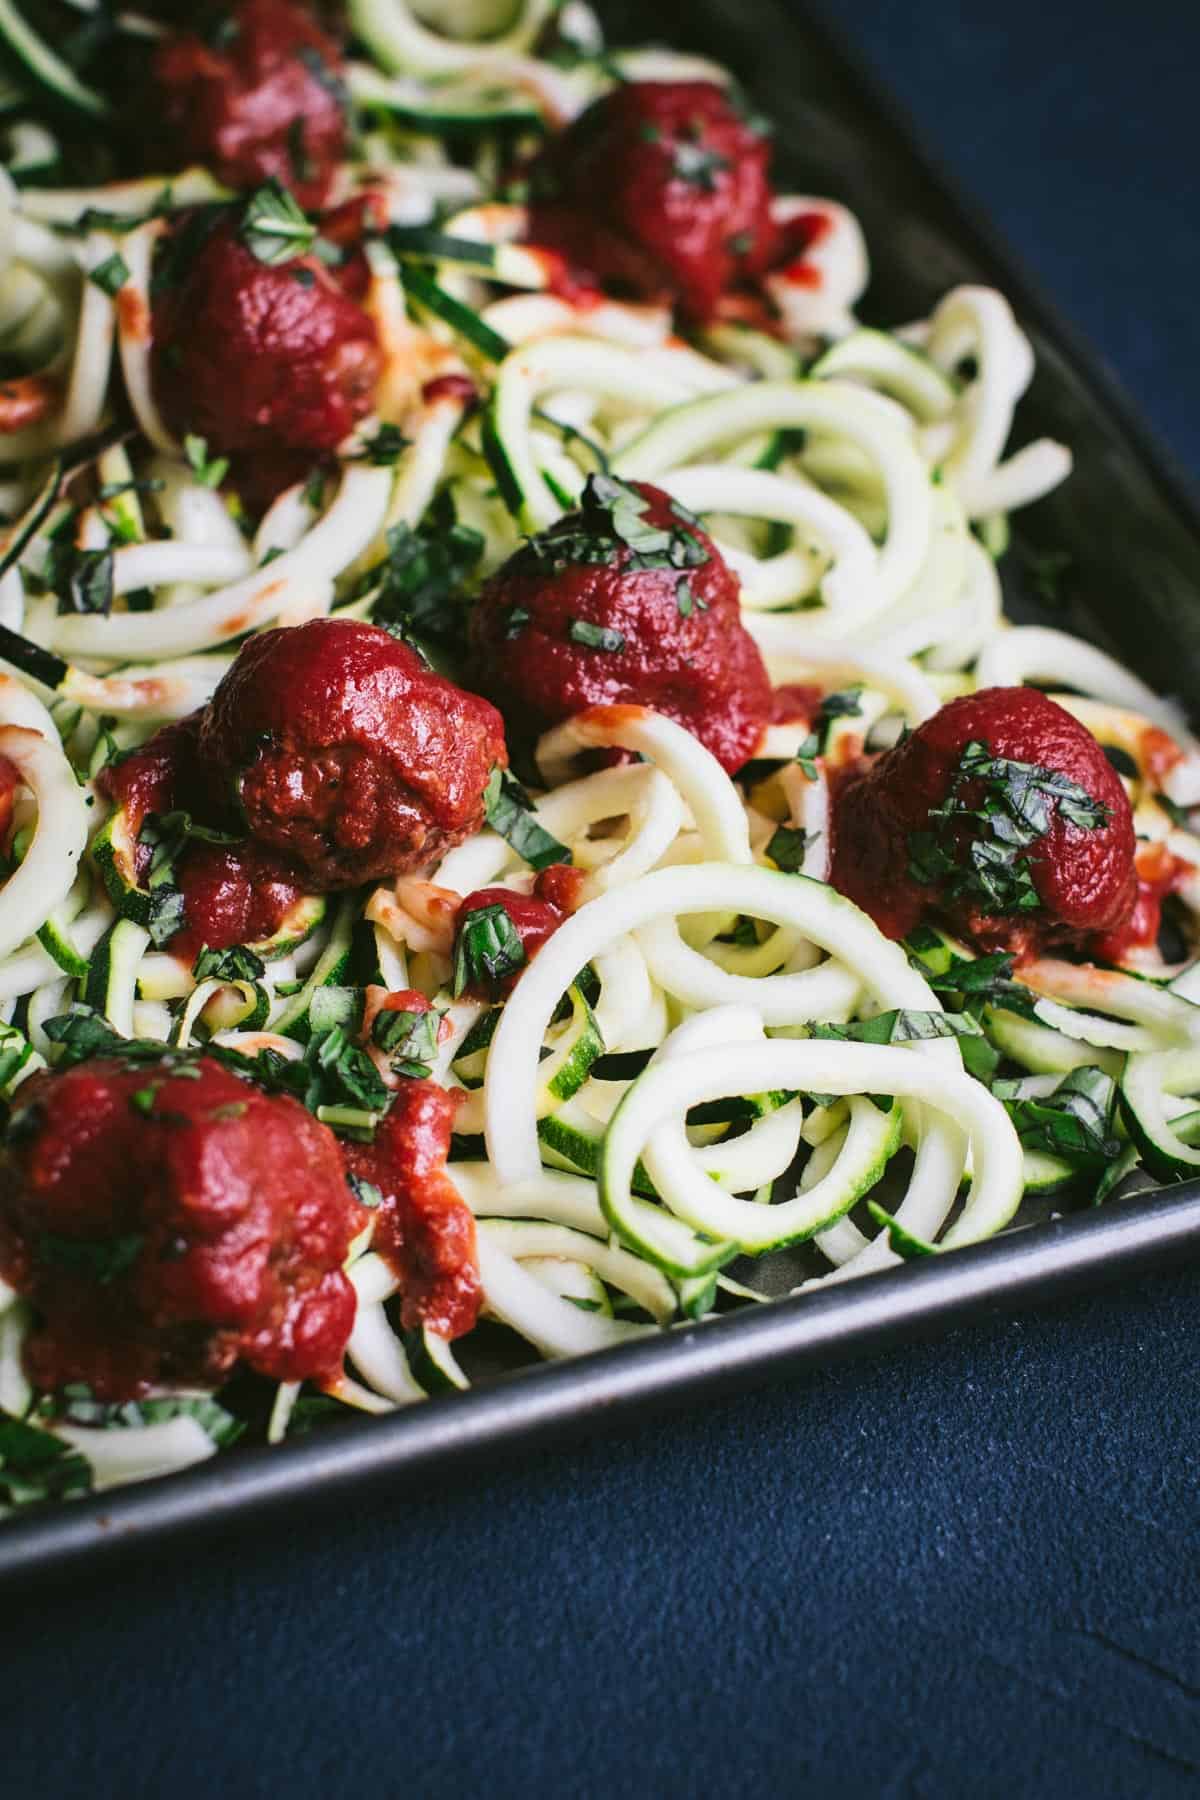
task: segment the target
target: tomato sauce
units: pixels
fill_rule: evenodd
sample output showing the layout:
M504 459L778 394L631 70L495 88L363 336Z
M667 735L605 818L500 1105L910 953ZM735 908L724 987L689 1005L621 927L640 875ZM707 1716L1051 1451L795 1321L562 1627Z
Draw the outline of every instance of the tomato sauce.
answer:
M22 1086L0 1158L0 1271L35 1308L35 1323L25 1348L26 1368L36 1387L51 1391L83 1381L104 1401L136 1397L162 1381L218 1386L240 1362L275 1382L327 1377L337 1373L355 1314L355 1293L342 1268L351 1243L367 1217L347 1188L337 1139L293 1098L266 1094L209 1058L181 1067L164 1054L161 1064L96 1059L61 1073L39 1073Z
M459 929L470 913L495 905L502 906L516 929L527 963L562 924L577 904L583 873L566 866L555 866L539 874L533 893L527 895L499 886L474 891L463 899L458 911ZM514 974L502 980L471 984L466 991L478 997L495 1000L509 993L519 977L524 964Z
M781 724L799 723L808 724L817 712L823 697L823 691L819 686L811 684L785 684L773 689L770 722Z
M501 717L489 703L430 670L410 647L375 625L347 619L321 618L300 626L258 634L244 646L204 713L198 740L201 759L222 791L236 793L251 837L294 862L311 891L328 891L410 871L435 859L478 829L484 819L484 792L493 766L507 764Z
M770 144L759 128L741 116L723 88L703 81L623 83L598 100L552 141L530 169L531 202L530 241L563 257L564 275L555 290L570 299L578 289L597 289L646 302L674 302L697 321L713 318L725 293L761 273L769 264L775 241L769 179Z
M937 917L986 948L1036 955L1053 946L1086 946L1094 937L1123 928L1134 906L1136 887L1133 819L1123 786L1094 737L1064 709L1034 688L993 688L950 702L900 744L860 770L851 771L835 788L831 883L871 915L888 937L903 938L926 916ZM914 835L937 832L939 821L930 814L948 799L962 752L972 742L984 742L993 756L1033 764L1065 775L1107 810L1107 821L1088 830L1065 819L1051 801L1049 828L1025 852L1036 895L1036 909L1008 914L990 911L976 899L949 893L950 879L931 886L916 880L912 871ZM959 870L966 867L971 831L958 825L949 838ZM983 803L978 783L968 783L962 794L969 806Z
M1195 873L1194 865L1173 854L1164 843L1139 844L1136 856L1137 893L1133 908L1127 920L1122 925L1098 938L1092 946L1093 954L1105 961L1121 963L1137 951L1153 949L1157 943L1162 924L1163 901Z
M151 59L152 112L174 163L204 165L231 188L250 189L272 178L291 189L302 206L313 209L323 203L346 151L348 131L339 46L320 28L309 8L290 0L237 0L223 10L214 30L186 29L162 39Z
M184 898L185 926L170 939L167 949L191 962L204 946L214 951L271 938L305 892L296 870L282 858L250 841L229 847L196 842L190 845L176 866L176 877Z
M620 542L586 553L595 560L578 560L575 549L585 516L574 512L514 555L483 587L470 617L475 682L498 703L516 740L529 744L543 730L593 705L635 704L652 708L690 730L730 772L752 757L772 712L771 688L761 654L741 621L738 581L707 534L693 522L686 525L700 560L688 568L638 566L637 558ZM666 494L646 484L632 484L647 502L644 524L670 531L684 522Z
M304 255L276 265L263 263L242 240L238 209L227 209L218 215L181 214L159 250L159 279L153 306L152 375L155 397L175 435L202 435L211 453L307 453L309 460L334 449L371 410L381 360L374 321L341 287L316 255Z
M347 1169L376 1187L382 1198L376 1213L372 1247L393 1265L401 1284L401 1318L406 1330L424 1326L448 1340L462 1335L474 1327L482 1297L473 1216L444 1170L459 1098L431 1081L405 1080L370 1144L346 1143L343 1148Z

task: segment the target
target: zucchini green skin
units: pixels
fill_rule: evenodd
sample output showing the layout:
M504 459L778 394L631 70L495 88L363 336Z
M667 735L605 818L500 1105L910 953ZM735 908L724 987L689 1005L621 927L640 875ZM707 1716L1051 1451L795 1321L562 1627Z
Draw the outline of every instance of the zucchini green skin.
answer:
M133 1006L136 995L137 970L149 941L148 931L130 919L118 919L98 942L92 954L82 997L86 1003L105 1016L116 1029L127 1036L133 1036Z
M266 938L252 942L246 947L266 962L291 954L311 937L324 922L328 911L328 901L324 895L303 895L287 912L274 933Z
M12 0L0 0L0 49L6 61L17 69L21 80L31 82L47 99L60 108L92 120L108 120L112 115L112 107L102 94L79 79L70 67L27 22Z
M1200 1150L1193 1150L1189 1141L1195 1130L1195 1120L1188 1114L1180 1129L1173 1125L1168 1129L1162 1116L1161 1091L1155 1085L1155 1075L1166 1059L1159 1055L1129 1056L1117 1091L1121 1115L1147 1169L1162 1182L1200 1176Z
M89 854L102 879L105 890L118 915L141 925L149 925L154 903L152 893L138 882L136 874L136 843L129 829L128 815L124 808L117 808L92 840ZM288 911L274 932L269 937L252 942L247 947L263 960L268 961L290 954L309 938L324 922L328 909L328 900L322 895L303 895ZM52 955L57 953L47 944Z

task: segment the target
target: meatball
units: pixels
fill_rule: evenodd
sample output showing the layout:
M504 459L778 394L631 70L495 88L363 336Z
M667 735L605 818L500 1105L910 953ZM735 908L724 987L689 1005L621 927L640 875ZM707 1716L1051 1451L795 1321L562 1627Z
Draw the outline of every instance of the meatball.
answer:
M31 1078L21 1089L0 1155L0 1272L31 1301L37 1317L24 1354L30 1379L44 1390L84 1381L105 1401L135 1397L161 1381L218 1386L239 1361L275 1381L326 1377L337 1373L355 1315L355 1293L342 1269L351 1243L367 1218L348 1188L335 1136L291 1098L266 1094L208 1057L188 1064L165 1053L159 1064L104 1058Z
M165 944L171 953L192 961L202 947L218 950L271 937L306 890L303 874L282 856L251 841L229 842L187 839L173 866L171 881L183 895L183 925ZM146 819L182 810L201 818L215 817L212 786L198 757L197 741L203 714L198 712L179 722L162 727L146 743L101 772L96 784L113 805L123 807L135 849L135 874L143 884L149 875L154 849L140 838ZM232 833L219 828L218 837L236 836L236 819L220 819L220 826L234 826Z
M369 1144L346 1143L343 1148L348 1170L377 1188L380 1198L371 1246L393 1264L401 1283L403 1325L410 1330L424 1325L443 1338L459 1337L474 1326L482 1297L473 1215L444 1170L459 1098L431 1081L405 1079Z
M334 449L370 410L381 361L374 322L339 286L315 256L300 256L280 264L264 264L243 241L243 218L238 209L221 208L183 214L161 251L153 311L152 378L157 402L175 435L198 434L217 453L302 451L314 456Z
M1086 946L1091 938L1115 931L1129 919L1137 892L1134 827L1126 792L1098 743L1065 709L1035 688L991 688L954 700L866 770L849 775L836 791L831 883L874 918L889 937L904 937L929 913L984 947L1030 955L1052 946Z
M709 82L623 83L595 102L548 146L531 170L533 209L530 232L534 242L560 252L575 275L650 301L672 296L689 316L702 321L712 317L724 292L764 271L773 248L768 141L735 107L725 90Z
M162 40L151 60L152 105L157 110L168 153L174 162L203 164L232 188L250 188L272 178L290 188L304 207L317 207L325 201L348 138L340 48L319 26L308 8L291 0L238 0L209 19Z
M635 703L654 709L692 731L730 772L753 755L773 706L770 686L760 652L740 621L738 581L697 521L657 488L592 476L579 509L524 545L483 587L470 621L473 664L478 685L497 700L514 735L524 740L594 704Z
M260 844L274 848L304 871L309 888L324 892L423 867L478 829L484 819L484 793L492 767L507 765L502 721L491 704L430 670L413 649L376 625L324 617L295 628L270 631L248 641L221 682L203 716L198 751L217 788L237 795L249 834Z

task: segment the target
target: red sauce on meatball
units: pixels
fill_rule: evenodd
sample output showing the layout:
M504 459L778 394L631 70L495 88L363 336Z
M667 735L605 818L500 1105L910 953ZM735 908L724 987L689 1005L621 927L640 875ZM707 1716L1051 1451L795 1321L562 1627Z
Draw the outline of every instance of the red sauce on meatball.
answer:
M190 839L175 863L173 879L184 895L185 924L166 944L171 953L192 961L201 948L222 949L263 939L274 933L306 889L301 873L280 855L251 841L225 845ZM200 759L198 743L202 712L164 727L121 761L102 771L96 784L114 806L124 806L135 845L136 874L144 881L154 854L150 846L139 841L146 818L181 809L226 828L236 824L214 801L213 784Z
M816 713L823 697L823 690L815 684L785 684L773 689L771 721L778 724L799 723L808 723Z
M191 843L176 865L176 878L184 899L185 926L170 939L167 948L174 954L192 962L203 947L218 951L236 945L255 943L272 936L305 892L296 870L282 858L252 842L230 846Z
M1118 930L1130 916L1136 895L1135 837L1130 806L1120 781L1094 737L1056 702L1032 688L992 688L951 702L866 770L849 773L835 788L832 884L867 911L891 938L906 936L927 913L944 919L951 928L985 946L1031 955L1053 946L1085 946L1098 935ZM959 781L960 758L972 743L985 744L992 757L1028 764L1065 776L1101 808L1100 822L1089 828L1064 816L1058 798L1046 797L1048 828L1021 853L1037 898L1031 910L991 910L978 884L964 883L972 842L988 834L978 821L935 817L954 792L966 807L978 808L990 797L982 781ZM913 877L914 835L932 835L953 864L930 884Z
M706 81L624 83L595 102L547 147L530 172L534 199L530 229L532 242L560 252L576 282L617 289L645 301L674 298L693 319L710 319L726 291L765 270L775 241L770 211L769 146L765 137L739 114L724 89Z
M393 1264L401 1283L402 1321L408 1330L424 1325L447 1340L463 1335L475 1325L481 1299L474 1217L444 1171L458 1102L455 1095L427 1080L405 1080L370 1144L344 1144L346 1167L378 1189L383 1199L376 1213L372 1246Z
M643 502L638 525L671 541L671 550L645 555L624 541L627 501L601 505L598 497L609 491L594 479L579 511L567 515L516 553L483 587L469 622L475 679L503 710L511 732L523 741L592 705L631 703L655 709L693 732L729 771L738 768L753 754L772 711L771 688L760 653L741 622L738 581L707 534L662 491L645 484L611 484Z
M0 1271L35 1307L35 1322L24 1353L30 1379L43 1390L83 1381L104 1401L135 1397L159 1381L219 1386L239 1361L275 1381L328 1377L337 1372L355 1315L355 1294L342 1269L351 1241L366 1221L347 1184L334 1135L289 1097L268 1095L208 1058L182 1066L165 1057L159 1065L97 1059L60 1073L41 1073L22 1086L0 1159Z
M178 163L201 163L232 188L250 188L272 177L291 189L304 207L317 207L325 200L347 144L346 105L341 91L342 61L338 45L320 28L309 9L290 0L239 0L222 11L215 28L203 33L188 28L161 41L151 60L153 99L169 149Z
M562 924L571 909L565 902L572 892L577 895L578 886L560 881L552 881L543 886L544 875L550 875L549 869L540 876L534 893L527 895L499 886L474 891L462 900L457 917L459 930L470 914L494 905L501 905L516 929L527 963ZM480 998L497 999L510 992L524 967L523 963L515 974L500 980L482 980L470 983L465 991ZM580 877L580 872L564 868L562 875ZM555 894L565 903L555 903Z
M303 256L275 266L264 263L240 240L240 213L225 208L211 215L184 214L159 251L162 280L153 305L152 377L156 398L172 431L204 436L210 450L222 453L300 451L316 454L334 449L370 410L381 360L374 322L343 290L315 256Z
M413 650L379 627L350 619L322 618L294 628L269 631L249 640L221 682L203 716L198 745L205 768L224 791L237 794L250 836L291 859L311 890L339 889L424 866L477 830L484 819L484 790L493 766L507 764L501 718L491 705L430 670Z
M179 807L189 807L201 793L196 766L196 745L202 714L198 711L181 720L163 726L144 743L100 771L96 781L97 788L114 806L126 808L131 833L136 840L145 819L151 814L163 815ZM147 849L139 860L139 874L143 873L150 854Z

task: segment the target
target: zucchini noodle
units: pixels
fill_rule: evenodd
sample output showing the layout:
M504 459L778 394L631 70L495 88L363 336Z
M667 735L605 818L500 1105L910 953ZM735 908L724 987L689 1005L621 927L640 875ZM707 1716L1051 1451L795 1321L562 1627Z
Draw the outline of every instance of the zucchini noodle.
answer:
M386 993L430 1001L429 1078L458 1096L448 1179L474 1216L485 1322L552 1358L609 1349L752 1299L858 1276L975 1242L1031 1215L1044 1194L1103 1199L1126 1175L1162 1183L1200 1170L1200 755L1181 705L1157 695L1103 649L1056 629L1005 620L997 564L1011 514L1067 479L1072 451L1046 439L1009 453L1014 414L1035 370L1032 349L1003 294L974 285L953 288L926 318L884 331L857 320L870 265L859 221L834 198L784 194L771 217L794 251L760 278L760 302L693 330L665 305L555 289L553 256L533 242L538 196L507 181L513 167L620 81L729 80L714 64L665 50L609 52L586 5L351 0L347 87L355 132L331 193L379 211L362 278L384 365L368 420L253 520L226 459L167 425L153 385L156 263L181 208L220 206L230 192L206 169L68 188L45 178L61 154L54 121L13 127L14 172L0 177L0 358L36 417L0 425L0 825L0 1091L6 1100L62 1054L54 1021L82 1002L117 1031L182 1053L212 1044L292 1065ZM490 798L487 823L416 873L299 900L275 933L217 972L171 951L128 817L105 797L105 769L209 700L249 636L327 616L384 621L464 683L463 626L483 582L577 503L595 476L657 485L705 526L740 587L743 620L774 687L809 696L778 708L736 780L690 731L641 703L594 704L529 739L517 830ZM1106 964L1048 951L991 976L992 958L930 926L897 943L830 884L843 776L976 689L1035 685L1050 692L1103 746L1130 795L1143 882L1158 882L1176 929ZM265 1436L278 1442L315 1402L382 1414L476 1379L475 1348L401 1323L402 1284L366 1229L346 1265L358 1305L344 1373L312 1389L280 1383ZM475 999L455 968L457 910L482 889L530 897L552 857L572 865L568 915L499 997ZM136 1430L50 1423L98 1488L192 1465L224 1442L192 1390L164 1388ZM21 1357L32 1309L0 1282L0 1411L34 1417ZM20 36L39 80L93 121L107 104L38 38ZM342 1131L370 1137L379 1114L347 1105L317 1109ZM367 1047L386 1087L402 1084L377 1041Z

